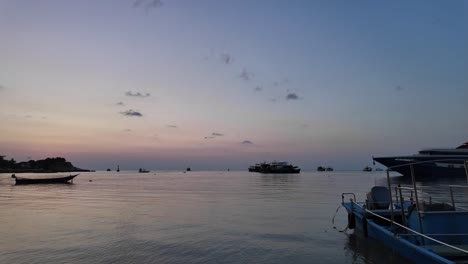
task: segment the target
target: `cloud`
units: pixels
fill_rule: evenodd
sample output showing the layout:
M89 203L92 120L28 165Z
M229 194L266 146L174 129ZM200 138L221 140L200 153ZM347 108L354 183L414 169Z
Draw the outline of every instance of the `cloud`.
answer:
M245 81L250 81L253 77L254 76L253 73L247 71L246 68L244 68L239 76L239 78L243 79Z
M398 91L402 91L405 89L401 86L399 84L396 88L395 86L395 90Z
M137 111L130 109L129 110L120 112L119 113L125 116L134 117L142 117L143 115L143 114Z
M27 119L32 119L36 120L40 119L44 120L48 118L45 116L38 116L28 115L30 114L22 116Z
M263 89L263 87L261 86L256 86L254 89L255 92L261 92Z
M176 125L167 125L167 127L172 128L178 128L178 126Z
M150 93L143 94L139 92L134 93L130 91L129 91L125 92L126 97L127 96L134 97L142 97L140 98L149 97L150 95Z
M240 143L242 144L253 144L253 142L249 140L245 140Z
M124 132L132 132L132 130L130 129L125 129Z
M204 137L204 139L213 139L217 137L221 137L225 135L224 134L215 132L214 132L209 136Z
M220 55L222 63L228 65L232 64L234 60L232 56L230 54L226 53L223 53Z
M145 7L147 11L152 8L158 8L163 6L165 4L160 0L135 0L133 6L136 7Z
M5 87L1 85L0 86L0 91L5 89Z
M116 102L116 105L120 106L124 106L126 105L122 102L118 102L117 104Z
M286 97L286 100L298 100L299 98L299 96L297 94L293 93L288 93Z
M273 86L287 85L291 83L291 80L288 78L283 78L283 79L279 81L275 81L273 82Z

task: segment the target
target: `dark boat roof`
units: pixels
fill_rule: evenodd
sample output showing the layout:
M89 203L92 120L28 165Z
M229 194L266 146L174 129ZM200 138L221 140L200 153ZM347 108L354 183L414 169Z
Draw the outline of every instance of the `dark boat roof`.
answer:
M424 149L419 151L418 154L410 155L395 156L381 157L374 157L377 158L424 158L428 157L433 158L449 158L451 157L456 159L459 158L468 158L468 146L468 142L466 142L456 148L434 148ZM467 157L463 157L463 156L467 156Z
M418 152L421 154L427 154L432 155L436 154L441 155L468 155L468 142L466 142L454 149L452 148L436 148L424 149Z

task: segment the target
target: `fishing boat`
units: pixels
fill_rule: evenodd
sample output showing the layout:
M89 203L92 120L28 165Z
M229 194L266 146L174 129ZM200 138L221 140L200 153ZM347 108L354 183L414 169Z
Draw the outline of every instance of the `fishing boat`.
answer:
M468 214L468 208L460 206L464 194L468 190L468 186L452 185L448 186L446 193L450 194L446 201L439 201L433 198L431 194L423 193L421 188L417 188L415 178L414 167L419 164L409 164L412 173L412 186L391 186L389 172L392 167L387 170L387 186L374 186L366 196L365 202L357 202L355 193L342 193L342 206L348 211L348 229L354 229L366 238L372 238L380 241L403 256L417 263L468 263ZM458 190L465 190L460 194L454 192ZM457 202L454 197L458 198Z
M149 173L150 171L140 168L139 167L139 171L137 172L142 173Z
M76 175L61 176L57 176L53 177L49 176L33 177L25 177L11 176L14 178L17 185L22 184L55 184L59 183L63 184L64 183L68 183L72 182L75 177L79 175L80 174L74 174Z
M468 159L468 142L467 142L455 148L432 148L420 150L418 154L410 155L397 156L377 157L373 157L373 160L388 167L393 167L395 171L406 177L411 177L410 166L397 166L413 163L414 172L417 177L465 177L465 167L463 161Z

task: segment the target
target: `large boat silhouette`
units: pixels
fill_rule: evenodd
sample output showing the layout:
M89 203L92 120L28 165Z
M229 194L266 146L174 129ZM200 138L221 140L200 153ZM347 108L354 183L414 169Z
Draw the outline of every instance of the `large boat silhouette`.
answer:
M447 148L437 148L425 149L418 152L418 154L403 156L379 157L373 157L373 160L378 162L388 167L393 167L393 170L405 176L409 177L411 173L409 166L401 166L406 164L413 163L414 172L417 177L466 177L465 169L467 170L465 164L468 160L468 141L455 149Z
M266 162L255 164L257 165L251 166L248 168L249 172L270 173L300 173L300 168L291 164L287 162L281 162L273 161L275 162L267 163Z

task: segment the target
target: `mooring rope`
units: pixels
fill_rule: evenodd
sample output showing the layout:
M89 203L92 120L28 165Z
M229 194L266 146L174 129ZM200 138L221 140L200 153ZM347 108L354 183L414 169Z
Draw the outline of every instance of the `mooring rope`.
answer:
M340 232L346 233L347 229L348 231L349 225L349 220L348 223L344 229L342 230L337 229L337 227L335 225L335 218L338 212L341 207L345 207L341 205L336 209L336 210L334 215L332 219L333 228L339 231Z

